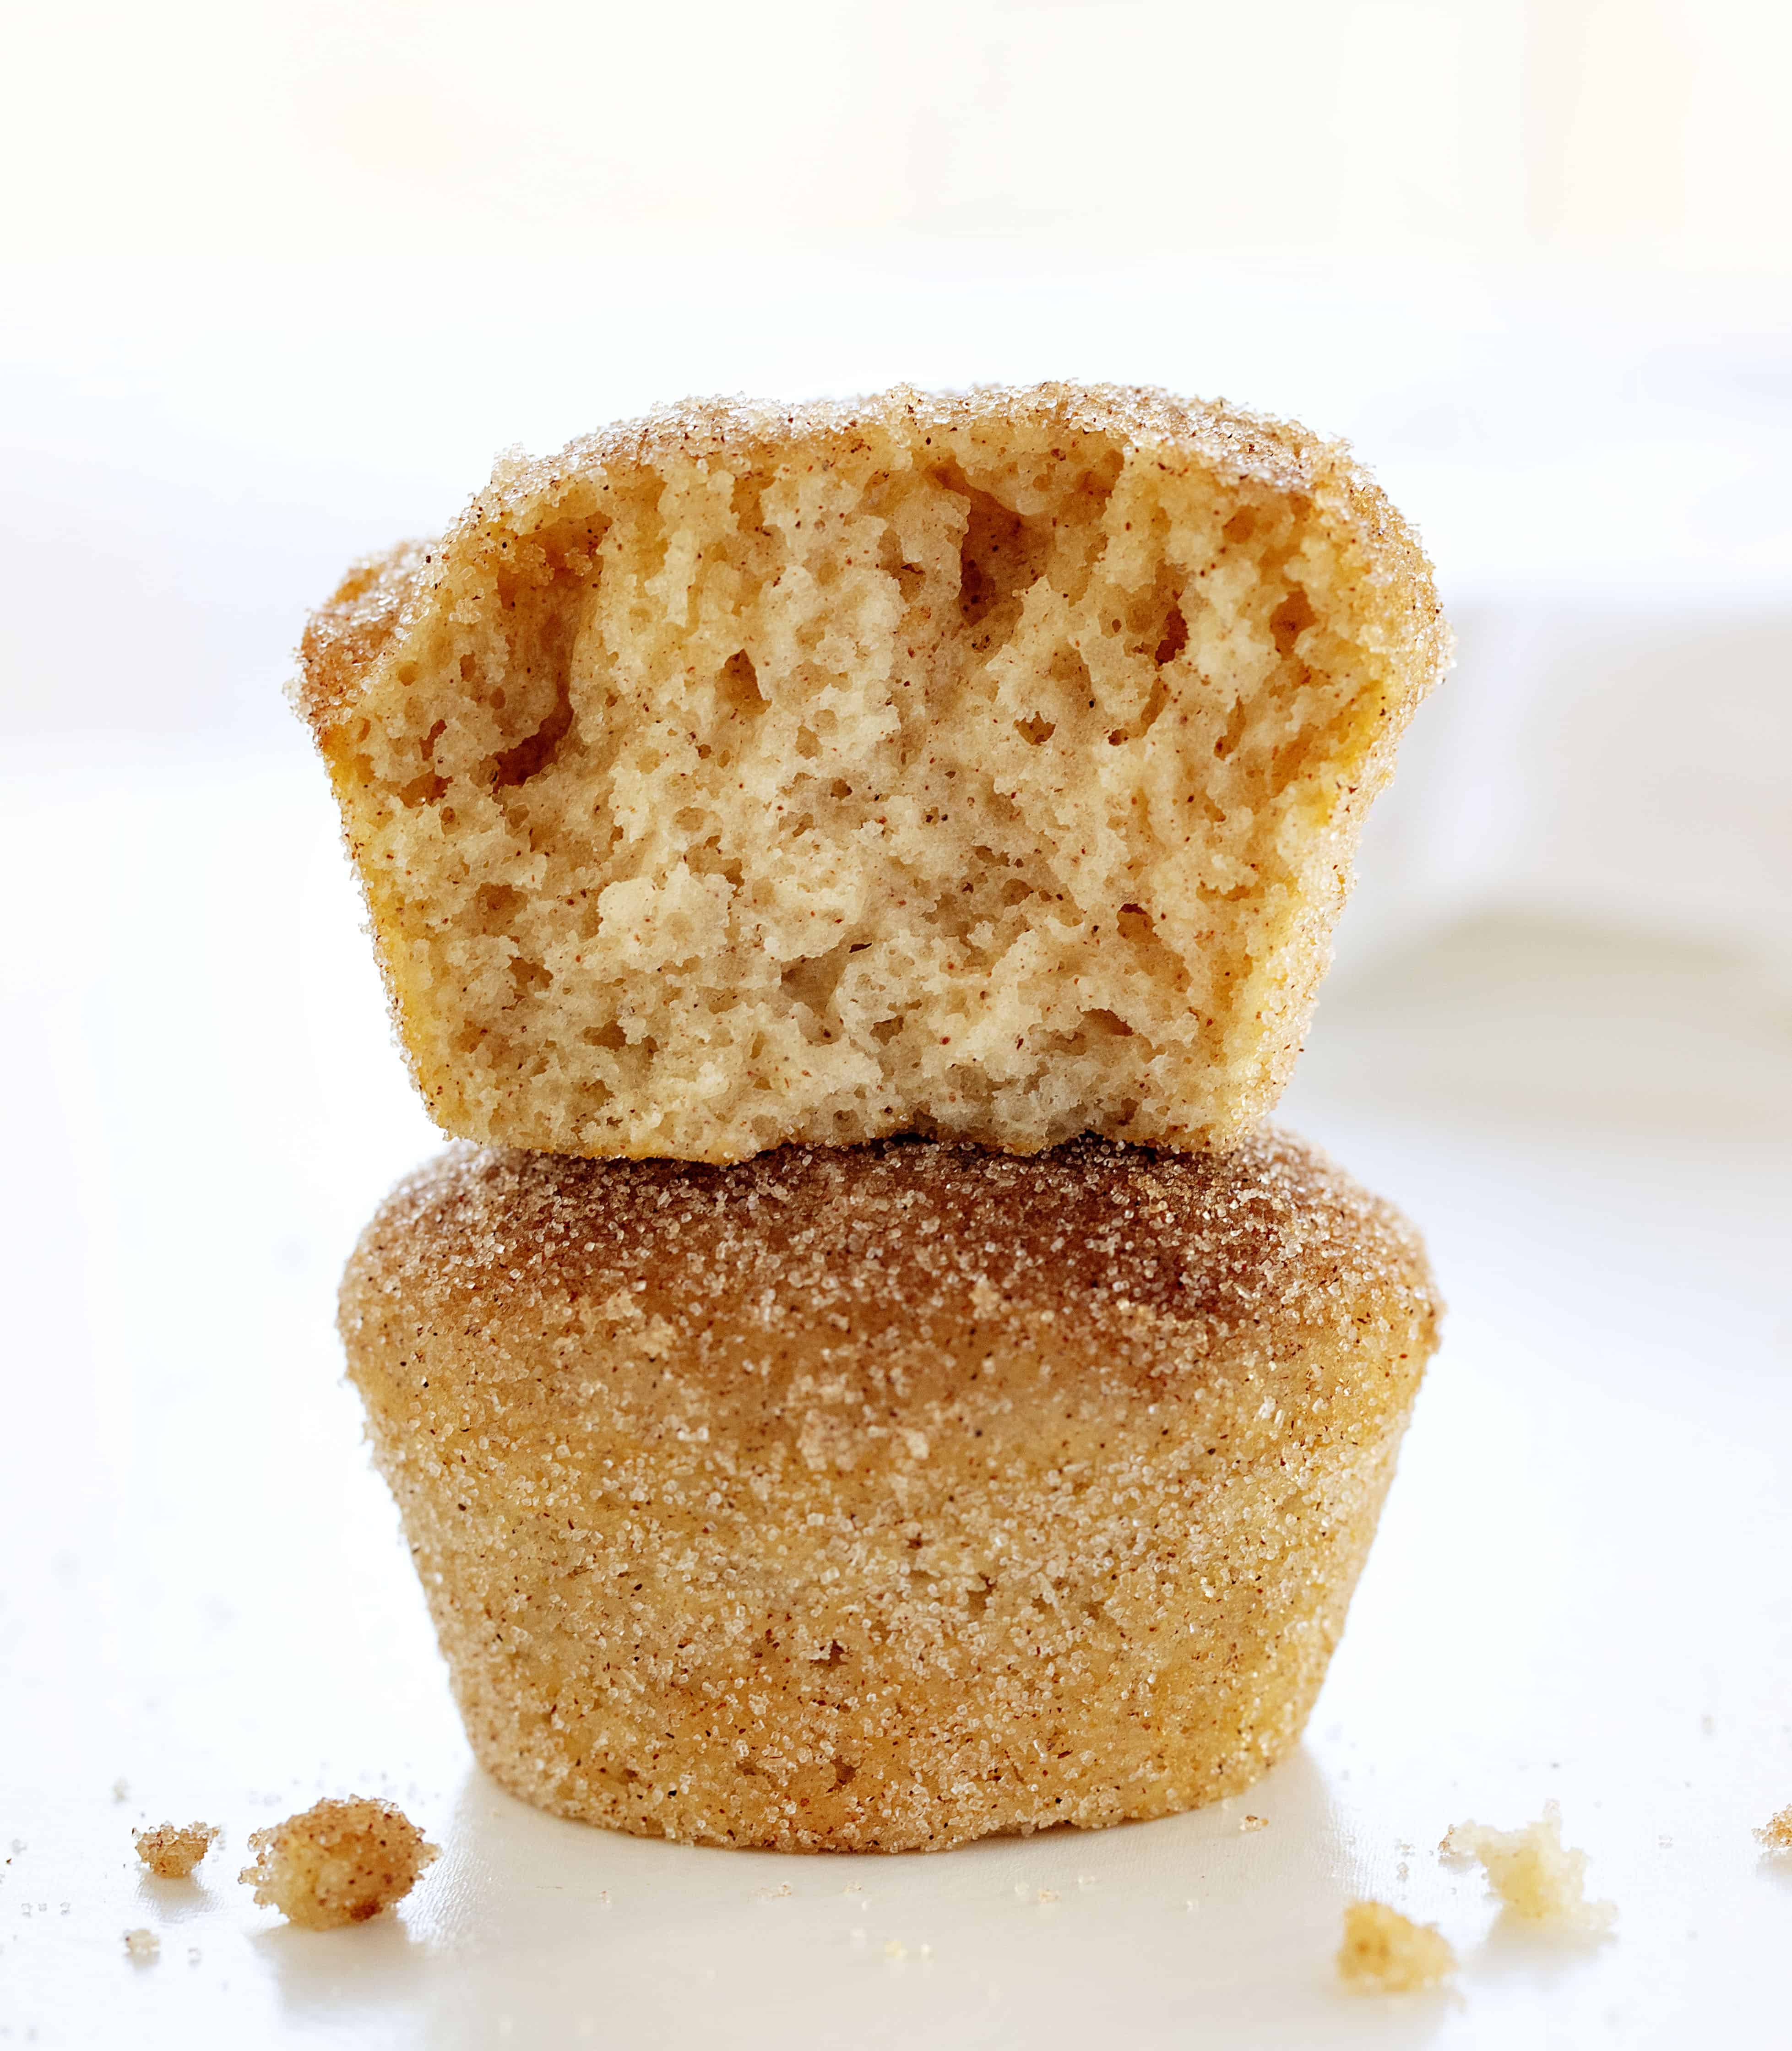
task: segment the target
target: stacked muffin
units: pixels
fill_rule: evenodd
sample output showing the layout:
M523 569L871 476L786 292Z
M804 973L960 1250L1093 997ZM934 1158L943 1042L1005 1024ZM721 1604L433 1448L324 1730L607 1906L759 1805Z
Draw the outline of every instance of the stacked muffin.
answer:
M1304 1033L1364 811L1448 650L1426 562L1399 517L1340 450L1284 424L1142 391L1050 387L775 412L707 404L607 432L543 464L504 463L451 535L354 571L307 631L301 697L333 778L412 1072L455 1147L392 1193L349 1264L341 1326L379 1463L397 1498L475 1752L506 1786L560 1814L691 1841L802 1848L905 1848L1180 1811L1246 1787L1298 1737L1369 1542L1438 1315L1414 1232L1302 1142L1263 1126Z

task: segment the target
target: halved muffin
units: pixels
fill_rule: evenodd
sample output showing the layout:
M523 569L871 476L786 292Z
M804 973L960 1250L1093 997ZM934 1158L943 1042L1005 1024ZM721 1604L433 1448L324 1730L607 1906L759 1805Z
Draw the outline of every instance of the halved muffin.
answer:
M1175 1148L1228 1142L1274 1104L1302 1041L1364 811L1449 647L1427 563L1410 531L1343 450L1290 425L1146 389L1053 386L942 397L912 392L788 411L715 402L663 411L533 463L506 461L450 534L353 572L306 632L300 698L326 758L365 891L404 1045L433 1115L457 1136L588 1156L735 1161L784 1142L845 1145L910 1130L1031 1153L1083 1131Z

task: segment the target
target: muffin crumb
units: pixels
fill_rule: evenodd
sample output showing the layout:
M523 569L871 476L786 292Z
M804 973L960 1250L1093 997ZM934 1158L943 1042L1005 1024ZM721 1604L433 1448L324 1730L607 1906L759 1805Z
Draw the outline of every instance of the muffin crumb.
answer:
M239 1876L254 1888L256 1904L275 1908L293 1924L311 1929L334 1928L369 1920L408 1894L424 1867L439 1854L395 1805L376 1799L354 1797L320 1800L310 1809L250 1835L248 1844L257 1861Z
M1609 1902L1588 1902L1583 1891L1587 1854L1563 1846L1559 1805L1551 1801L1537 1822L1511 1831L1499 1831L1470 1821L1451 1827L1442 1842L1439 1850L1450 1861L1479 1860L1494 1891L1514 1916L1525 1922L1561 1931L1603 1936L1615 1921L1616 1907Z
M1436 1927L1417 1923L1384 1903L1360 1899L1345 1908L1343 1940L1337 1958L1338 1973L1347 1986L1362 1991L1415 1992L1435 1985L1454 1974L1458 1963L1454 1950Z
M123 1932L123 1944L127 1954L135 1962L146 1963L155 1960L159 1955L159 1940L155 1932L146 1928L139 1927Z
M1767 1823L1753 1832L1756 1839L1767 1851L1776 1853L1792 1853L1792 1805L1788 1805L1770 1818Z
M197 1821L183 1827L169 1822L149 1829L131 1832L139 1860L158 1878L185 1879L205 1858L220 1834L218 1826Z

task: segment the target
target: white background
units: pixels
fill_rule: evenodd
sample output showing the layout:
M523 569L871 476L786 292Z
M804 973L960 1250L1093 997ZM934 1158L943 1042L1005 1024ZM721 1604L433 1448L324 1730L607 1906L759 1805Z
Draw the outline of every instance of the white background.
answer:
M1792 1795L1788 1139L1792 1138L1792 514L1788 14L1736 0L1401 0L716 7L182 5L41 9L10 28L0 141L6 299L0 327L0 842L5 861L0 1636L0 2042L461 2045L599 2042L1681 2044L1771 2041L1784 2018L1789 1880L1748 1834ZM807 1862L693 1853L558 1825L512 1804L470 1768L389 1510L365 1465L329 1322L341 1258L385 1186L435 1143L391 1049L317 768L277 694L303 617L353 554L449 519L506 443L536 448L687 391L814 392L1060 375L1147 379L1293 414L1352 438L1427 539L1463 648L1376 817L1313 1045L1283 1110L1424 1225L1454 1312L1349 1634L1302 1755L1231 1813L923 1859ZM403 1798L446 1850L400 1920L334 1938L277 1931L233 1882L245 1830L326 1791ZM1429 1849L1454 1820L1525 1821L1553 1793L1620 1920L1593 1951L1527 1947ZM1329 1983L1341 1903L1364 1888L1443 1924L1466 1957L1461 1998L1353 2003ZM195 1814L227 1826L200 1889L139 1881L128 1826ZM162 1932L159 1962L129 1965L119 1936L139 1923Z

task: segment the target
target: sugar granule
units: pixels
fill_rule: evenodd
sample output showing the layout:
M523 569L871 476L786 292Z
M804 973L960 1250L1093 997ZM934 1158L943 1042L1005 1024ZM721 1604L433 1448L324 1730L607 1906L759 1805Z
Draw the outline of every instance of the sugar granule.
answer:
M198 1821L182 1827L170 1822L144 1830L133 1830L132 1837L139 1860L158 1878L185 1879L205 1858L221 1834L218 1826Z
M125 1931L123 1942L127 1954L135 1961L146 1963L155 1960L159 1956L160 1942L156 1932L148 1928L140 1927Z
M1409 1992L1435 1986L1455 1972L1458 1962L1453 1949L1436 1927L1415 1922L1387 1904L1369 1899L1349 1903L1345 1912L1343 1940L1337 1958L1337 1971L1348 1987L1364 1991Z
M315 1929L333 1928L368 1920L408 1894L420 1872L439 1853L395 1806L377 1799L353 1798L321 1800L309 1810L252 1834L248 1842L257 1861L239 1876L254 1888L257 1904L275 1908L295 1925Z
M1607 1934L1616 1920L1614 1904L1587 1901L1584 1885L1587 1854L1563 1846L1559 1805L1551 1800L1538 1821L1514 1830L1499 1831L1470 1821L1451 1827L1439 1846L1443 1856L1454 1862L1479 1860L1495 1893L1515 1919L1537 1926L1593 1936Z

